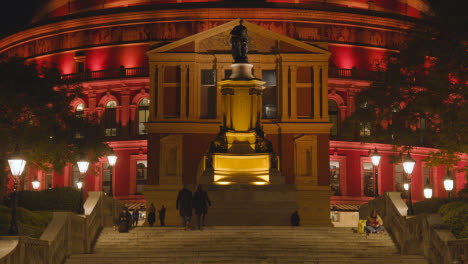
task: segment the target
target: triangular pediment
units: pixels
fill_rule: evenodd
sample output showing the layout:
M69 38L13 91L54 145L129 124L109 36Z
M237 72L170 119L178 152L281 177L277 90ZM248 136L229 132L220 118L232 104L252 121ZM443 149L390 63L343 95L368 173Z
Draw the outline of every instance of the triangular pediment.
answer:
M236 19L224 24L171 43L160 46L147 52L148 56L152 54L169 53L188 53L211 54L231 54L230 39L230 33L233 28L238 25L240 20ZM249 39L249 54L268 54L291 53L302 53L326 55L327 57L331 54L327 50L321 47L302 42L269 30L265 28L244 20L244 26L248 29Z

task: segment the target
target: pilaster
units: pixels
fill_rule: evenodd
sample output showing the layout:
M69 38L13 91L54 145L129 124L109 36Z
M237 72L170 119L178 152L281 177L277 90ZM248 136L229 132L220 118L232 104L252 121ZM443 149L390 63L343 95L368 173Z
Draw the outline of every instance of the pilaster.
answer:
M296 118L297 120L297 90L296 86L297 74L297 66L294 66L294 65L290 67L291 71L291 83L290 81L291 93L290 91L291 97L290 102L289 102L291 106L291 119L295 120Z
M158 70L157 71L158 76L157 81L157 85L156 89L157 95L157 120L162 120L164 117L164 112L163 114L164 108L164 86L163 88L164 80L164 73L165 69L164 65L157 65Z
M317 120L318 119L320 119L320 109L321 105L320 100L321 100L320 95L320 87L321 89L320 80L320 66L318 65L314 65L313 68L313 82L314 80L313 87L314 109L314 114L313 118Z

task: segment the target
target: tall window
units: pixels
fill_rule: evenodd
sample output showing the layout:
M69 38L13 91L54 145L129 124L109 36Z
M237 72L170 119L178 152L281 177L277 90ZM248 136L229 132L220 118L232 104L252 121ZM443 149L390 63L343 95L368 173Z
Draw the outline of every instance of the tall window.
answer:
M424 167L423 170L423 174L424 184L427 183L427 182L432 183L432 172L431 168L427 167Z
M80 104L79 103L75 109L75 116L78 118L83 118L84 116L84 105L85 104L81 103Z
M217 97L216 82L216 70L208 69L201 70L201 74L200 107L200 119L216 119L216 114L217 103L216 99Z
M374 178L373 167L372 163L368 162L364 162L363 165L363 180L364 196L371 197L375 196L374 195Z
M105 136L117 136L117 130L116 115L116 111L117 103L114 101L109 101L106 105L104 121L105 129Z
M52 185L53 169L51 168L47 168L45 172L45 188L48 189L52 189Z
M337 103L333 100L328 100L328 112L330 121L333 125L330 130L330 135L331 137L335 137L338 136L338 130L339 114L338 107Z
M405 174L403 166L404 165L398 164L396 165L395 166L395 190L398 192L404 192L404 185L403 187L405 180Z
M108 163L102 163L102 191L106 193L108 193L110 190L110 180L111 182L110 173L110 167Z
M333 190L334 195L341 195L340 188L340 162L338 161L330 161L330 185L332 192Z
M363 137L369 137L371 134L371 123L369 122L360 122L360 136Z
M145 98L141 100L138 107L138 127L139 135L146 135L147 133L147 131L144 124L148 121L149 112L149 108L150 100L147 98Z
M73 165L72 168L72 187L78 188L77 187L76 183L79 181L81 176L80 173L79 169L77 165Z
M262 80L265 81L265 89L263 90L262 101L262 117L265 119L275 119L277 116L277 75L276 70L262 70Z
M138 193L142 193L144 190L144 185L146 184L147 176L147 162L146 160L144 161L137 161L136 172L136 192Z

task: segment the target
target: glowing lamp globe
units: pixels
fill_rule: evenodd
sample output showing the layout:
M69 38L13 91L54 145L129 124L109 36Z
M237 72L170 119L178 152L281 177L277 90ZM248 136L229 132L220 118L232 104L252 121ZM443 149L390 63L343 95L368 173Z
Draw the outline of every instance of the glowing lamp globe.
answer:
M14 177L18 177L23 173L26 163L25 159L20 155L18 150L18 146L16 146L16 148L14 152L10 158L8 160L9 165L11 172L11 173Z
M430 199L432 196L432 187L428 184L426 184L424 188L424 196L426 199Z
M410 155L408 150L408 153L406 157L404 158L403 162L403 166L405 171L408 175L412 173L416 162Z
M111 153L107 155L109 165L113 167L116 164L117 156L112 150Z
M38 190L40 186L40 182L36 177L32 182L32 186L34 190Z
M372 161L373 165L377 167L378 166L380 162L381 156L378 152L376 148L375 147L374 153L370 156Z
M407 191L409 190L409 183L405 182L403 185L404 190Z
M79 170L81 174L85 174L87 172L89 164L89 162L84 160L80 160L77 162Z
M451 177L447 175L444 179L443 184L444 182L444 187L446 191L452 191L454 187L454 181Z
M83 185L83 182L81 180L76 183L78 189L82 189Z

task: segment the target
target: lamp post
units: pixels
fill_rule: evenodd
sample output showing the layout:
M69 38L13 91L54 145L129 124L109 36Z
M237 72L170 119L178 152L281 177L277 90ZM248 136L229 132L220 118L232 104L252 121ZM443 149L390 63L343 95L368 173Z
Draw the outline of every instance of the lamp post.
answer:
M450 172L447 168L447 174L444 178L443 184L444 182L444 187L448 194L448 197L450 200L451 196L451 192L453 189L454 185L454 181L452 177L450 176Z
M408 206L407 215L413 215L412 198L411 200L412 195L411 194L411 187L412 173L416 162L415 161L410 155L409 150L408 153L406 157L405 157L403 161L403 165L404 169L408 176L409 180L409 186L408 191L409 195L408 200Z
M78 210L78 214L84 214L83 201L83 193L84 181L84 177L88 169L89 163L89 162L84 159L81 159L77 162L80 173L80 180L75 184L77 184L77 188L80 189L80 206Z
M34 190L38 190L40 186L40 182L37 178L37 176L32 182L32 186Z
M8 235L14 236L18 235L17 218L17 192L18 182L19 178L23 172L24 168L25 168L26 162L23 157L19 154L18 145L16 145L15 151L8 160L9 165L13 179L14 183L13 202L11 217L11 221L9 230Z
M426 199L430 199L432 196L432 186L430 184L428 179L424 187L424 196Z
M371 156L370 155L373 166L374 173L375 189L374 193L375 197L379 197L378 182L378 167L380 162L381 156L378 152L376 148L376 146L374 152Z
M108 196L113 197L113 168L115 165L117 160L117 156L111 149L111 152L107 155L110 172L110 189L108 195Z

